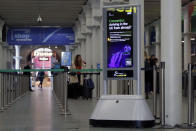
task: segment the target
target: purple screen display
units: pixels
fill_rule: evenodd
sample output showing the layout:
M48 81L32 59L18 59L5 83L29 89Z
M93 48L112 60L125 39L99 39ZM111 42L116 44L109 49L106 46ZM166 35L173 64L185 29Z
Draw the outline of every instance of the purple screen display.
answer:
M120 11L108 11L107 14L107 57L107 67L110 68L128 68L133 67L133 16L132 12Z

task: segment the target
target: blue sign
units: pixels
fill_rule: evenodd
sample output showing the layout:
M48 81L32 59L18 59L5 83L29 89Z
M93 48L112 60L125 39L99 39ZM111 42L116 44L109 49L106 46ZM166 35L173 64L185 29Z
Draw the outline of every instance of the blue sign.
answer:
M27 27L22 28L18 27L10 27L7 33L7 43L11 45L63 45L74 44L75 40L75 36L73 31L72 28L64 28L46 27Z
M71 57L71 52L61 52L61 66L71 66L71 61L72 63L71 59L72 55Z

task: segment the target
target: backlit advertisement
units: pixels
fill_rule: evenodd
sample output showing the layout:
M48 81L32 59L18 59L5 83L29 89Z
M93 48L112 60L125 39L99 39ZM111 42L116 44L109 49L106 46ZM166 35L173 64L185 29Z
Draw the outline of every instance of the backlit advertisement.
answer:
M72 55L71 57L71 52L61 52L61 66L71 66L71 61L72 63L71 59Z
M107 13L107 59L107 68L129 68L133 67L133 18L134 8L130 7L132 8L128 7L130 8L122 9L108 10Z

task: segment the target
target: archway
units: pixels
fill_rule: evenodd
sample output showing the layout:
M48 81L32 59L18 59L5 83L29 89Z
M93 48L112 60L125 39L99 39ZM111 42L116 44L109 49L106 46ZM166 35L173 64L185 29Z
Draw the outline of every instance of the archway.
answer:
M45 69L60 68L59 58L56 52L49 48L40 48L33 50L31 53L31 57L32 69ZM52 87L53 83L53 76L51 72L52 71L45 71L44 74L45 74L43 79L43 83L42 87ZM36 87L35 88L39 86L40 80L38 78L39 73L38 71L36 72L32 72L32 87Z

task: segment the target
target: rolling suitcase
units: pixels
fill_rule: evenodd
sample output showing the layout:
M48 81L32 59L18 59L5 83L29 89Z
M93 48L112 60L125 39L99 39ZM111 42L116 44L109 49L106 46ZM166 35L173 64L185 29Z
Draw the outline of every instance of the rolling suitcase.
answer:
M87 99L88 100L90 98L92 98L92 91L94 88L94 81L93 83L92 79L85 79L83 85L83 99Z

